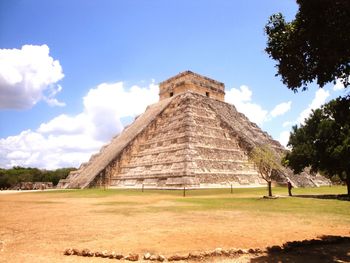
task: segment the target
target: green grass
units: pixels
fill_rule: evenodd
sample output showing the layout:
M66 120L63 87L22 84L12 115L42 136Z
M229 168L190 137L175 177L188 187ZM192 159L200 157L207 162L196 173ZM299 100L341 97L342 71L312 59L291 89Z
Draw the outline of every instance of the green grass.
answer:
M183 190L151 190L145 189L143 193L140 189L113 189L93 188L91 189L58 190L46 192L35 192L38 194L57 194L61 193L65 195L65 197L73 197L92 198L107 197L117 195L131 196L150 195L179 196L183 196ZM293 194L298 195L330 194L346 194L346 186L334 186L330 187L326 186L325 187L311 188L293 188ZM198 189L186 190L186 197L190 197L213 196L230 194L230 188L217 188L213 189ZM233 191L232 197L248 196L257 197L267 195L267 188L234 188ZM274 195L287 195L287 188L281 187L274 187L272 190Z
M98 213L120 213L126 215L132 215L138 213L149 213L166 212L183 213L195 211L208 211L212 210L233 211L241 211L253 213L262 213L267 215L271 215L275 213L297 215L308 217L321 216L342 218L346 221L350 223L350 202L333 199L304 198L294 197L287 197L287 189L282 187L273 187L273 194L281 197L276 199L266 199L261 197L267 194L266 188L245 188L233 189L232 195L229 189L208 189L186 190L186 197L183 197L183 190L146 190L143 192L139 189L104 189L63 190L44 192L40 192L37 194L47 194L55 198L63 197L74 198L98 198L99 201L93 204L100 207L106 206L103 210L99 209ZM334 186L330 187L308 188L301 188L293 189L293 195L318 195L341 194L346 193L346 187L342 186ZM141 198L146 196L155 197L153 202L146 202ZM130 200L118 200L118 196L134 197ZM116 200L102 200L107 197L111 197ZM166 202L159 205L162 200Z
M307 198L281 198L275 199L253 198L189 198L176 201L194 205L190 208L192 209L196 207L200 210L219 210L217 209L235 211L249 211L269 213L288 213L292 214L296 213L301 214L337 214L350 216L350 203L342 201ZM185 211L189 206L184 206Z

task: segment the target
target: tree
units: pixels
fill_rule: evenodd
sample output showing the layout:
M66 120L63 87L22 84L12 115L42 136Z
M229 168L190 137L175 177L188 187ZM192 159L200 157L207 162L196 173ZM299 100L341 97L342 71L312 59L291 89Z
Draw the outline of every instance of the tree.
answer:
M320 171L330 177L334 176L338 176L342 181L346 182L348 195L350 195L350 96L345 97L340 97L327 103L321 108L313 111L309 118L306 120L304 125L293 127L288 144L291 148L291 151L287 153L284 159L285 164L294 170L294 172L299 173L306 167L310 167L312 172L316 172Z
M254 148L253 149L250 153L249 156L250 161L253 162L257 169L261 178L265 180L267 182L268 186L268 195L272 197L272 190L271 186L273 173L275 171L279 171L281 166L279 161L275 154L265 145L261 145L263 146L258 146Z
M9 188L13 187L19 183L24 182L53 182L53 185L57 185L59 180L67 177L70 171L77 170L74 168L62 168L51 171L47 170L41 170L37 168L28 168L16 166L11 169L0 169L0 188Z
M275 76L280 75L284 84L290 89L295 92L299 89L306 90L308 84L314 81L321 87L330 82L335 82L338 78L347 87L350 83L350 0L297 0L299 8L295 18L292 22L287 22L281 13L272 15L265 27L265 31L268 37L267 46L265 50L271 58L277 61L276 67L278 72Z

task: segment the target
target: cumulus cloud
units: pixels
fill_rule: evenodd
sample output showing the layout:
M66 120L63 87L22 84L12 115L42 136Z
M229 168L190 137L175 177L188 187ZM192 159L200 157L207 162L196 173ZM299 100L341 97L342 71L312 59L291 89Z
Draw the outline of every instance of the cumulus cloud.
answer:
M263 109L260 105L251 102L252 98L252 92L249 88L248 86L243 85L238 89L233 88L227 91L226 92L226 102L233 104L237 109L239 111L246 115L250 120L260 125L266 120L268 115L268 111Z
M101 146L101 142L95 140L89 136L83 134L77 135L45 135L36 131L26 130L15 136L11 136L0 140L0 166L2 167L9 168L18 165L45 168L51 169L61 167L78 166L82 160L87 160L91 153L91 152L95 151Z
M290 101L286 102L284 102L277 105L275 107L270 113L271 116L274 117L280 116L284 114L290 110L291 108L291 106L292 102Z
M311 103L308 106L308 107L301 112L297 120L297 123L301 123L302 124L304 123L306 118L308 118L312 111L313 110L321 107L326 101L326 100L330 95L329 91L328 91L324 89L318 89L315 94L315 96Z
M152 83L146 87L133 86L128 90L122 81L117 83L104 83L90 90L83 99L84 108L82 112L76 115L72 115L62 114L45 123L42 123L35 131L27 130L22 132L18 135L0 139L0 166L8 168L16 165L37 167L51 169L72 166L78 167L83 162L87 161L92 154L100 149L101 146L106 143L123 129L120 119L125 117L138 115L145 111L147 105L154 103L158 100L158 86Z
M64 102L59 102L55 97L62 88L56 83L64 77L61 66L58 60L54 60L49 54L49 47L46 45L37 46L33 45L25 45L20 49L0 49L0 108L5 109L27 109L32 107L41 100L45 101L51 106L64 106Z
M312 112L312 111L322 106L330 95L329 91L328 91L324 89L318 89L315 93L315 95L311 102L299 115L296 121L287 121L283 122L282 127L286 128L291 126L295 124L304 124L306 117L307 119ZM279 140L282 145L286 147L287 144L289 139L290 131L284 131L282 132L281 132L278 140Z
M300 124L304 124L306 118L310 117L308 116L313 112L311 111L321 107L325 103L327 99L330 95L329 91L328 91L324 89L318 89L315 93L315 95L310 104L301 112L296 120L292 121L286 121L281 125L284 127L293 126L291 125Z
M268 121L275 117L280 116L284 114L290 110L292 102L290 101L281 103L275 106L270 112L264 109L258 104L252 102L252 96L253 94L249 87L245 85L241 85L239 89L232 88L226 92L226 102L230 103L236 106L237 110L241 112L247 116L250 120L260 125L261 125L266 121Z
M288 141L289 141L290 131L284 131L282 132L281 132L278 139L281 144L285 147L287 147Z

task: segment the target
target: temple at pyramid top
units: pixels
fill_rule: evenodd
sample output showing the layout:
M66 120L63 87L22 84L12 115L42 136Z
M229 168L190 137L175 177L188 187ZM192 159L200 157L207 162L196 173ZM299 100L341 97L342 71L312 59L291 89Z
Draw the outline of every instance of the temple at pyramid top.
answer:
M225 91L225 87L223 83L217 81L193 72L189 71L185 71L174 76L160 83L159 88L159 101L187 91L191 91L220 101L224 101Z

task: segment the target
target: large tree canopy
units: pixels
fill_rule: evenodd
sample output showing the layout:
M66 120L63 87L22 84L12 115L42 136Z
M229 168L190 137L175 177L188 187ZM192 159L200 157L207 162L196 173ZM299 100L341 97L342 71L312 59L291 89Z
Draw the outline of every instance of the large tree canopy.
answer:
M276 14L271 16L268 23L265 28L268 39L266 51L270 57L277 61L276 66L279 72L275 75L280 75L284 84L290 89L295 92L299 89L305 90L308 84L314 81L321 87L330 82L340 79L346 87L350 84L350 0L297 0L299 8L295 18L292 22L286 22L282 14Z
M310 167L313 172L321 171L330 176L338 175L347 185L348 193L350 196L350 96L342 98L340 97L325 104L322 108L315 110L301 127L294 126L288 144L292 150L285 155L285 163L297 173L301 172L306 167Z

